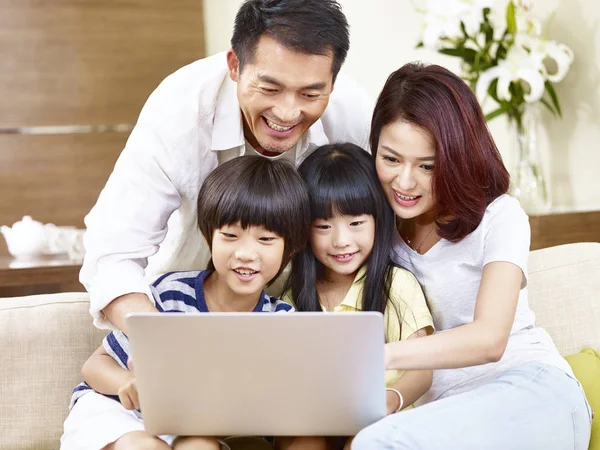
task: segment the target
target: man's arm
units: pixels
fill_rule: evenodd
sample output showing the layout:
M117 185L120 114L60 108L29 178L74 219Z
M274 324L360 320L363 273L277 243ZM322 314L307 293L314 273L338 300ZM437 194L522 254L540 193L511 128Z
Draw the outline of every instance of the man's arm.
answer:
M90 294L90 312L94 319L94 324L100 328L118 328L125 332L125 315L131 312L156 311L151 301L152 295L143 274L149 257L156 253L167 232L167 222L172 213L180 206L181 198L170 176L169 154L158 136L147 126L138 124L133 131L113 171L95 206L85 219L87 229L84 239L86 253L80 275L80 280Z

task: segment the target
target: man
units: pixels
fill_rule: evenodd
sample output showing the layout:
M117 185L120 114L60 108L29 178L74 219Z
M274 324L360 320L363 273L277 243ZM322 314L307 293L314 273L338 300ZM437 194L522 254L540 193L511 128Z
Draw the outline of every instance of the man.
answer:
M126 332L125 316L129 313L155 311L148 285L159 274L174 270L205 268L210 254L197 228L197 194L204 179L218 164L241 155L257 153L267 157L288 158L298 164L317 146L337 141L350 141L367 149L372 102L360 87L338 73L349 48L348 24L336 0L248 0L239 8L235 21L230 51L191 63L165 79L149 98L111 175L96 204L85 220L87 230L84 240L86 251L80 279L90 293L90 309L95 325L101 328L117 328Z

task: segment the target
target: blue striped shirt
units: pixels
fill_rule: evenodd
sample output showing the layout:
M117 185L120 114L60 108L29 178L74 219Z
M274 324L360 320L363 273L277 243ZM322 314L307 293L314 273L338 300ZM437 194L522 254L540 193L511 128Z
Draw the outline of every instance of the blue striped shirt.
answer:
M150 287L153 295L156 308L161 312L209 312L204 295L204 280L213 271L184 271L167 273L156 280ZM128 370L127 363L130 353L129 341L125 334L119 331L112 331L103 340L104 349L123 369ZM267 294L263 290L253 312L267 312L271 313L290 312L294 310L291 305ZM70 404L71 408L79 398L92 390L88 383L83 382L74 389ZM118 401L118 396L108 396L114 399Z

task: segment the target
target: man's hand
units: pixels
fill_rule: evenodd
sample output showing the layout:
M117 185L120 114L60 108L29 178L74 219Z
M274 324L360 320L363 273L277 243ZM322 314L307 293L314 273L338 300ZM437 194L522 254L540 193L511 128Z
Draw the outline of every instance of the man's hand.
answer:
M116 298L103 309L103 312L108 320L120 330L127 335L126 322L125 318L128 314L135 313L158 312L152 301L144 293L129 293Z

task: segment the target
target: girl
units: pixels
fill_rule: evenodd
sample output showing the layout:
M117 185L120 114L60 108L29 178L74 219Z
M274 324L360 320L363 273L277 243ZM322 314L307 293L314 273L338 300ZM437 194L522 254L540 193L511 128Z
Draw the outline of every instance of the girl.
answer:
M299 170L309 189L312 224L309 245L293 259L286 299L292 299L298 311L377 311L383 313L386 327L385 336L387 343L423 336L433 331L433 323L420 286L412 274L392 264L389 253L394 229L394 218L377 178L374 165L369 154L354 144L334 144L320 147L302 163ZM386 374L388 388L387 403L388 414L397 412L413 403L427 391L431 382L431 370L418 370L404 373L391 371ZM280 449L328 448L325 438L294 438L280 441Z
M509 176L488 130L480 107L470 88L458 77L442 67L407 64L389 77L377 101L372 122L371 146L379 179L398 220L393 258L415 274L423 286L438 332L422 339L387 343L387 369L436 369L432 387L420 403L426 404L398 417L388 417L360 432L354 440L353 449L425 449L429 450L510 449L587 449L590 433L591 413L582 390L565 360L560 356L548 334L534 325L534 315L527 303L527 264L530 236L528 218L515 199L507 195Z
M159 278L151 287L156 308L161 312L207 312L214 311L285 312L293 309L290 305L264 293L263 288L279 275L294 254L306 245L310 223L309 202L305 184L292 166L283 161L276 161L258 156L243 156L226 162L214 170L204 182L198 196L198 225L211 250L211 270L199 271L171 272ZM173 436L152 436L145 432L138 399L133 372L128 369L129 343L124 333L115 331L109 334L100 347L86 362L82 370L85 382L79 385L73 393L71 413L65 422L61 445L62 450L81 449L89 450L112 449L230 449L226 443L215 438L194 437L177 439ZM165 388L176 381L166 380Z

